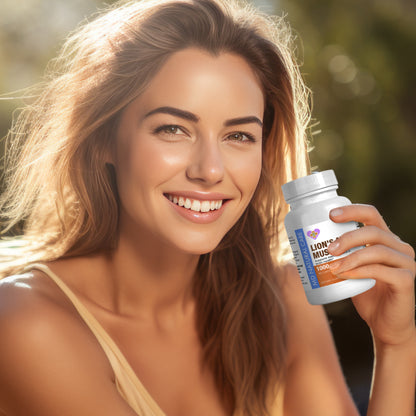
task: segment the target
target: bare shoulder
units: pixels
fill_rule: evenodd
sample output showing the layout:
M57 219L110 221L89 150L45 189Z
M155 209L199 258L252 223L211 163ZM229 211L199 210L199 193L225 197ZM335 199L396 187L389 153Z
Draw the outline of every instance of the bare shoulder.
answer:
M12 311L13 306L15 312L25 305L25 302L20 302L20 300L46 301L47 300L55 302L58 291L54 290L54 284L51 280L44 276L42 272L35 269L30 271L20 274L7 277L0 280L0 296L3 300L0 306L5 308L0 309L3 313ZM10 302L6 301L10 298Z
M288 367L285 395L285 414L289 415L306 416L349 416L358 414L347 388L340 365L328 321L323 307L318 305L312 305L308 303L296 266L289 264L283 267L281 275L281 286L287 310L288 346Z
M288 311L291 315L295 314L296 315L311 314L319 314L323 307L309 304L300 278L296 266L290 263L287 263L281 267L279 276L280 286Z
M313 305L309 304L295 264L287 264L282 267L281 278L281 288L286 306L287 310L289 353L289 358L293 360L297 355L302 354L302 349L301 344L309 339L313 340L313 335L311 331L328 332L328 324L325 312L322 306Z
M301 302L306 301L306 295L305 295L297 269L295 265L291 263L287 263L282 265L280 269L280 274L279 278L281 287L286 300L290 302L294 301Z
M0 281L0 324L3 331L8 331L9 335L18 335L19 333L27 335L29 331L34 332L40 329L40 326L46 327L51 326L58 316L57 311L61 315L65 305L64 301L56 289L54 290L52 282L48 282L46 278L42 278L41 273L37 271L32 271L24 274L6 277Z
M0 281L0 325L3 330L10 331L10 335L17 335L29 336L40 335L40 339L44 339L42 331L51 331L64 323L70 327L79 327L80 320L66 297L53 281L45 276L41 271L34 270L23 274L7 277ZM54 337L49 341L53 342Z
M24 274L8 277L0 281L0 331L2 335L2 341L0 345L0 365L2 369L0 373L0 382L2 386L5 379L19 379L25 377L29 380L37 376L42 367L46 368L55 359L69 360L71 356L71 350L76 350L80 358L89 350L98 350L93 338L89 334L64 295L54 283L39 271L34 270Z
M5 410L7 414L19 415L28 414L34 415L71 414L93 414L98 410L92 402L90 406L84 391L89 391L91 396L102 394L98 389L111 391L115 390L112 384L112 372L107 360L98 343L57 286L41 272L35 270L21 275L8 277L0 281L0 331L1 335L0 350L0 408ZM74 398L83 399L87 410L77 409L72 402ZM105 412L96 414L109 414Z

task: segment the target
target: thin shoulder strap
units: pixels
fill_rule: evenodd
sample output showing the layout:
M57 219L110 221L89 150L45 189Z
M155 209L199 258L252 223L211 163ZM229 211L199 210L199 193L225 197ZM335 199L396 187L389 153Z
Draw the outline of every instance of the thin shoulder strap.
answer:
M53 280L56 284L68 298L71 302L83 320L87 325L95 336L103 349L115 373L116 377L123 373L128 377L145 401L149 407L149 412L145 415L166 416L143 385L131 367L127 360L113 340L93 315L89 311L73 292L56 274L51 271L49 267L43 264L32 264L25 269L25 271L36 269L41 271Z

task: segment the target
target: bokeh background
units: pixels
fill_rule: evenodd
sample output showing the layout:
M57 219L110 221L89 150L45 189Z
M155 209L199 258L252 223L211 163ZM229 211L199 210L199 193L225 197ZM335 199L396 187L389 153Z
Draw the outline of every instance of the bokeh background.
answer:
M395 233L416 247L416 8L415 0L251 0L254 4L267 13L285 14L291 23L296 36L297 54L303 76L313 93L313 125L311 129L311 143L314 148L311 154L312 165L320 170L334 169L339 180L341 193L355 202L369 203L377 206ZM84 19L111 1L89 0L0 0L0 137L4 137L10 126L14 110L23 104L20 90L40 81L48 60L55 56L66 35ZM350 301L346 300L326 307L348 384L361 413L365 414L369 391L372 363L371 340L368 330L355 313ZM0 157L3 152L3 140L0 144Z

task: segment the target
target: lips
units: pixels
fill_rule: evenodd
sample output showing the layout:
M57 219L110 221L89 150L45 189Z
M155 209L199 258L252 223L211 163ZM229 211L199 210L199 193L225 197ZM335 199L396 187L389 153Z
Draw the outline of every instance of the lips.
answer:
M223 203L223 199L214 199L210 200L204 199L198 199L192 198L185 196L169 194L164 194L170 201L179 206L191 211L198 212L206 213L212 211L219 210Z

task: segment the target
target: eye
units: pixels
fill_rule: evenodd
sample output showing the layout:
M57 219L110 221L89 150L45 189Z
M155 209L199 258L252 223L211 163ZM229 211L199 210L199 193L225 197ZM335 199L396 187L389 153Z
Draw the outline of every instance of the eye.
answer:
M227 140L229 140L237 142L255 142L257 141L253 135L248 133L242 132L236 132L231 134L230 133L227 137Z
M180 127L176 125L164 125L157 127L154 131L154 133L162 133L168 135L172 135L170 136L177 135L186 134L184 130Z

